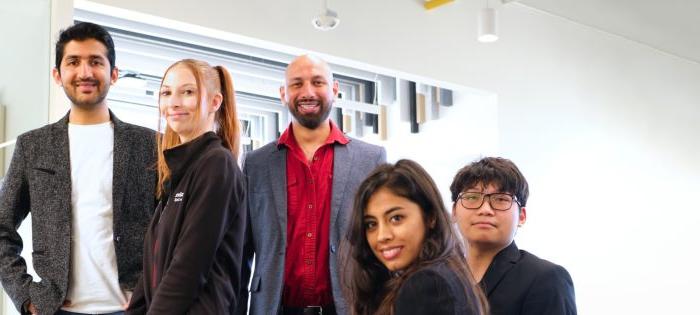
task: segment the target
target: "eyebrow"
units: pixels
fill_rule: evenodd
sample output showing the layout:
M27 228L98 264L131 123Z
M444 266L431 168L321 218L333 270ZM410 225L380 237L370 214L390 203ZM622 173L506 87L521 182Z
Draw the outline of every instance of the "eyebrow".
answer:
M188 83L181 86L182 87L191 87L189 86L197 88L197 85L193 83ZM162 86L161 84L161 89L166 88L171 88L171 86L164 84Z
M383 215L386 216L391 214L392 213L403 209L404 208L400 206L396 206L389 209L390 210L385 211Z
M401 210L405 209L404 208L400 206L396 206L391 208L390 209L385 211L382 215L383 216L387 216L394 212ZM373 216L365 214L364 217L364 219L372 218L376 218Z
M311 80L316 80L321 79L325 81L329 81L328 80L325 75L317 74L318 75L313 75L311 78ZM289 83L297 81L302 81L305 79L301 76L297 76L295 77L290 78L287 80Z
M107 59L105 56L97 54L92 54L85 57L84 57L80 55L68 55L63 58L65 59L79 59L83 58L92 59Z

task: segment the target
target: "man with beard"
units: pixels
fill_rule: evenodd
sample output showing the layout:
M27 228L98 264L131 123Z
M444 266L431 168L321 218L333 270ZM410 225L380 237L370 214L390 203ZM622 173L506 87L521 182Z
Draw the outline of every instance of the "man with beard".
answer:
M141 271L143 235L155 205L155 133L151 130L121 122L109 110L105 99L110 86L118 79L113 41L106 29L91 23L79 23L61 32L56 47L56 66L52 73L56 83L62 86L72 104L69 113L58 122L24 133L18 137L13 157L0 194L0 277L3 287L21 314L121 314ZM31 211L32 217L33 266L40 279L36 279L27 273L27 266L20 254L24 245L17 229Z
M245 261L242 279L248 280L251 272L250 264L255 256L255 269L250 282L250 314L347 314L348 310L342 297L338 256L339 243L345 234L356 188L370 171L387 159L383 148L346 137L328 117L338 91L338 82L334 80L329 65L314 56L303 55L293 60L286 69L284 86L280 88L281 101L287 106L294 119L278 140L248 154L244 163L244 171L248 179L248 198L249 218L244 256ZM245 314L248 294L245 290L237 314Z

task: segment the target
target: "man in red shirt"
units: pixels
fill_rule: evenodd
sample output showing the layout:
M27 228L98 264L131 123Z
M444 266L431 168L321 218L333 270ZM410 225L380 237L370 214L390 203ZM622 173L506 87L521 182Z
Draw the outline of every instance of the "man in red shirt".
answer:
M287 66L285 84L280 90L281 100L288 108L294 119L278 140L248 154L245 159L244 170L248 180L248 197L249 217L242 279L250 279L250 314L348 314L342 295L338 257L339 243L344 237L356 188L370 171L387 159L383 148L346 137L328 117L338 91L338 82L334 80L329 65L316 57L305 55L296 58ZM248 294L244 292L237 314L244 314ZM254 274L250 277L252 257L255 261Z

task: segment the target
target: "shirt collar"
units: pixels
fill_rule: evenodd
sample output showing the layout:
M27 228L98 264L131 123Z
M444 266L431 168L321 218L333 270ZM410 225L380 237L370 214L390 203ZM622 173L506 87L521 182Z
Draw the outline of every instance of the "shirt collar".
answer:
M221 140L214 132L210 131L190 141L165 150L163 152L165 160L171 174L169 182L172 183L171 187L176 187L182 177L195 160L202 156L202 155L212 143L218 142L220 146Z
M350 141L336 125L332 120L329 120L330 128L330 132L327 138L324 143L327 144L337 143L345 145ZM298 145L293 133L292 123L290 123L288 127L280 137L277 142L277 146L284 145L290 148Z

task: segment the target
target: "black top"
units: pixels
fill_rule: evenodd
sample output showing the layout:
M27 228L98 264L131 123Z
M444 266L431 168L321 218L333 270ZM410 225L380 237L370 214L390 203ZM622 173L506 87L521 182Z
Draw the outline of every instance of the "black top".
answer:
M470 304L478 303L477 297L473 295L467 296L467 290L459 279L456 273L449 268L446 263L438 263L418 271L405 280L399 289L397 297L394 303L394 315L420 314L443 315L465 315L476 314L469 309Z
M244 227L246 219L244 178L231 152L224 147L216 134L209 132L189 142L165 151L166 162L171 171L171 181L166 187L166 191L157 208L145 239L144 262L144 273L135 291L127 313L132 314L228 314L237 306L237 299L241 286L240 276Z
M518 314L547 315L574 315L577 314L573 282L568 272L563 267L542 259L524 250L519 250L514 242L497 254L487 270L481 282L490 304L492 315L514 315Z

